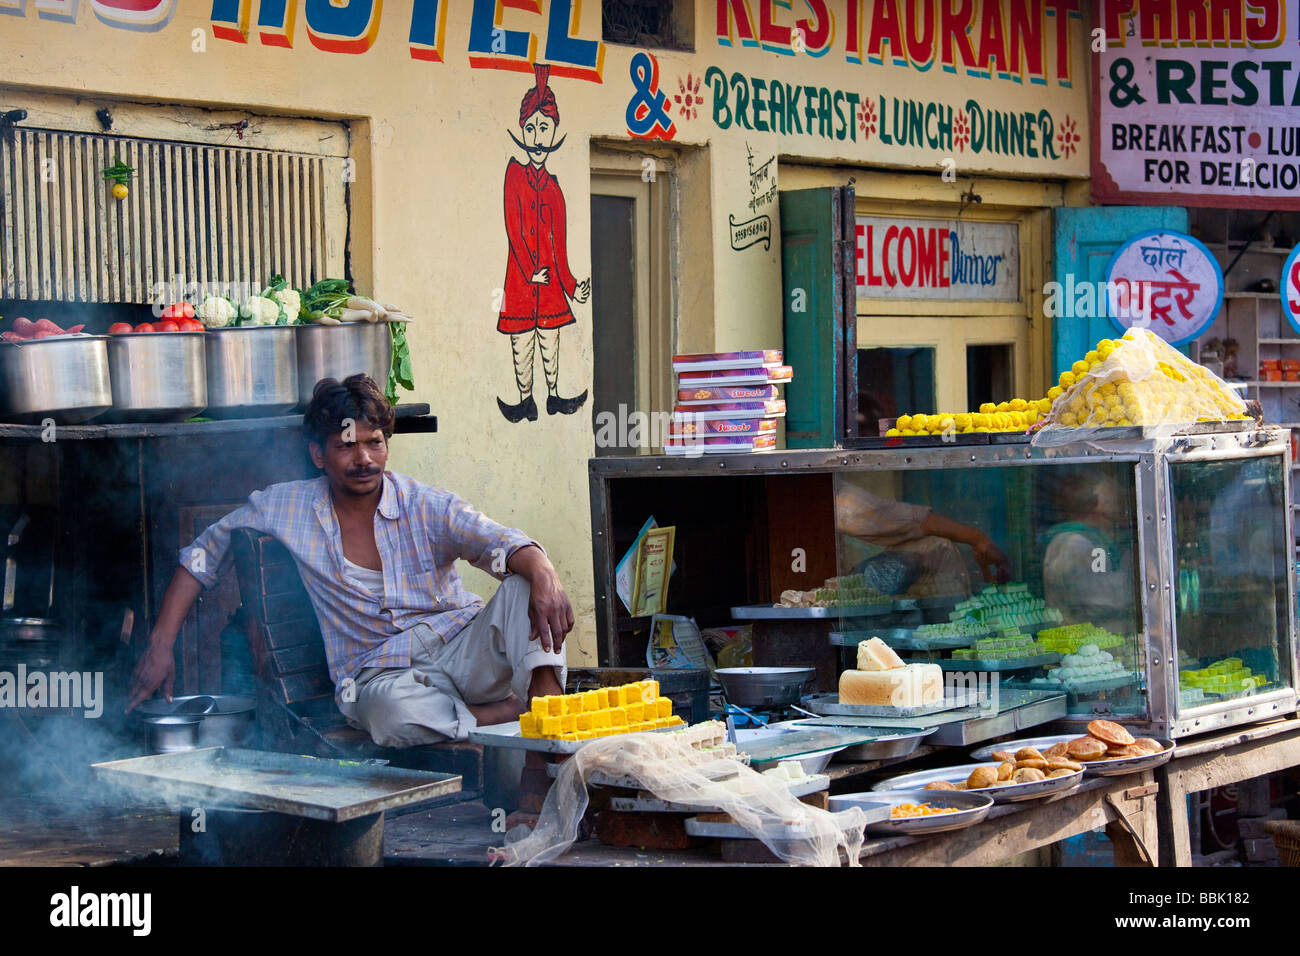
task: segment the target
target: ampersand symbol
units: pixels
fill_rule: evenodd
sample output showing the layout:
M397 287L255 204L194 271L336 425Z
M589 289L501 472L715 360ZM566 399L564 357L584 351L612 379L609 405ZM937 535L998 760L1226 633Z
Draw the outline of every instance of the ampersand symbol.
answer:
M1111 64L1110 73L1110 78L1112 85L1109 95L1111 103L1116 107L1124 107L1132 103L1143 104L1145 100L1138 91L1137 85L1132 83L1134 69L1131 61L1126 58L1118 58Z
M631 61L630 73L635 91L627 106L625 119L628 131L633 137L673 139L677 130L665 107L667 96L658 90L659 68L655 57L640 51Z

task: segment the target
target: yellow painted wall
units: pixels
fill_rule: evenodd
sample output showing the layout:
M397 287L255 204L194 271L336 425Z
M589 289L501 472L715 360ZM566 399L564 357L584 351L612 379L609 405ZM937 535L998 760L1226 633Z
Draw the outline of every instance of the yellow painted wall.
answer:
M293 4L293 49L265 45L259 38L257 0L242 5L250 17L246 44L214 36L213 4L191 0L158 0L155 30L131 30L114 23L113 2L0 1L0 109L20 107L31 90L83 96L86 122L100 104L129 100L349 120L358 177L352 188L352 264L357 285L401 305L418 318L410 332L419 401L428 402L440 419L437 437L404 437L395 445L393 467L458 491L498 520L524 528L547 547L573 599L579 622L569 659L574 664L595 663L595 638L587 470L593 447L590 404L577 415L509 425L497 411L495 397L514 398L508 339L496 332L497 292L504 282L507 250L502 215L502 181L508 160L518 154L506 133L517 128L520 99L533 83L530 73L470 67L471 0L449 0L440 63L412 58L408 39L416 2L373 2L370 48L362 53L328 52L311 43L305 21L311 3ZM1072 84L1018 82L895 63L848 62L845 0L830 0L834 29L827 51L790 55L717 40L715 2L695 0L695 52L656 50L660 89L673 96L698 80L702 99L692 117L670 106L674 136L653 140L656 150L682 144L675 271L678 320L674 343L681 351L781 345L779 223L774 199L754 206L749 164L776 157L851 167L872 166L937 170L950 155L961 172L1076 180L1087 175L1085 23L1069 20ZM702 79L713 66L733 75L877 96L913 98L961 111L972 97L985 109L1049 111L1058 130L1069 116L1081 138L1059 158L973 154L970 146L937 148L885 146L878 114L867 141L846 125L842 139L720 126L714 88ZM591 141L635 143L625 123L636 48L605 44L601 82L554 76L564 144L547 162L566 194L569 262L579 281L590 274L588 160ZM591 386L591 303L572 306L579 322L561 334L561 392L569 396ZM502 7L500 28L534 33L538 61L546 59L549 0L538 0L538 12ZM736 1L758 30L763 11L779 30L818 9L813 2ZM770 215L773 242L732 249L729 223ZM574 7L574 36L600 39L600 4L590 0ZM493 582L471 569L467 583L487 595ZM894 0L864 0L862 22L868 35L874 7ZM147 129L119 128L123 135L147 135ZM540 361L535 392L544 396ZM334 7L372 6L352 0Z

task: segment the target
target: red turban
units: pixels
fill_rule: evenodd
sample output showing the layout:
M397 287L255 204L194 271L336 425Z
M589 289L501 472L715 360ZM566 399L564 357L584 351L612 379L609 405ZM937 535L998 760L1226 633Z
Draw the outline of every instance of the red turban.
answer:
M548 86L549 66L534 65L535 85L526 93L521 102L519 123L522 128L528 116L540 111L558 125L559 119L558 107L554 93Z

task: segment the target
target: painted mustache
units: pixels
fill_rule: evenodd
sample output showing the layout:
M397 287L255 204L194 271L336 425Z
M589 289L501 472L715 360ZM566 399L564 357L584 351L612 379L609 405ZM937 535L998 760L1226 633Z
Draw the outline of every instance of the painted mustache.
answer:
M508 134L520 149L528 153L541 152L549 154L559 149L567 137L566 133L559 141L550 146L543 146L539 145L529 146L523 143L513 132L508 130Z

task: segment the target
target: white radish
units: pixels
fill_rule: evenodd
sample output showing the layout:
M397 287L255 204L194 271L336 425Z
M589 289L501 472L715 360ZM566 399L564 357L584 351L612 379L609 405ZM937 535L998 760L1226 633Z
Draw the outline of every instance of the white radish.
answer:
M331 325L338 325L342 323L339 319L326 315L316 320L318 324Z
M388 312L394 312L401 313L401 308L393 304L387 303L380 303L384 310Z
M375 313L378 318L383 318L387 310L377 302L369 298L358 296L352 296L347 299L346 304L347 308L353 310L367 310Z
M410 317L398 311L392 310L388 310L386 317L386 321L391 322L407 322L412 321Z
M375 322L375 314L367 309L349 308L340 313L339 318L341 322L353 322L362 321Z

